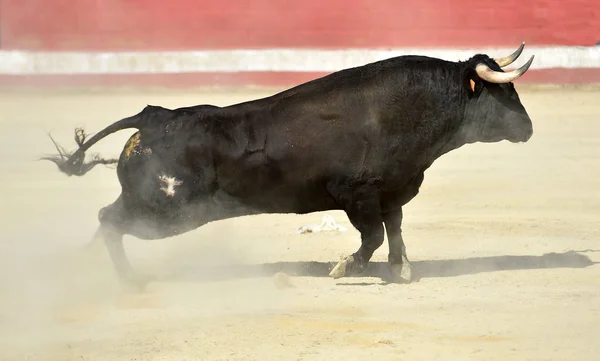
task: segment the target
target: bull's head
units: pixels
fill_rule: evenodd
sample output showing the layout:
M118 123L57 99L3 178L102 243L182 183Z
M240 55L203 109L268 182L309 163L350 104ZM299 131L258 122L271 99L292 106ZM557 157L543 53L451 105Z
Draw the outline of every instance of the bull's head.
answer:
M469 126L469 141L492 142L507 140L514 142L525 142L529 140L533 132L532 123L530 118L521 102L512 82L524 74L530 66L535 56L532 56L524 65L517 69L509 72L504 72L501 68L513 63L523 51L524 43L512 54L502 58L492 59L485 55L476 55L468 61L465 77L465 86L471 95L466 108L466 121Z

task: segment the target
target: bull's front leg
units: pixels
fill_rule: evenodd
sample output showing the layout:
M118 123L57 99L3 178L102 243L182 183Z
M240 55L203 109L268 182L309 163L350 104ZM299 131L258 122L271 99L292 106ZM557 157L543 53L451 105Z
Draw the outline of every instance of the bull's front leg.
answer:
M344 257L334 268L330 273L330 276L336 279L341 277L355 275L359 274L365 270L374 252L383 244L384 238L383 217L382 219L379 200L378 191L373 185L354 185L343 182L330 184L330 192L343 207L351 223L361 233L361 245L357 252L351 255Z
M393 282L410 283L412 279L412 271L411 266L406 254L406 248L403 240L401 227L403 215L401 207L400 209L383 214L386 231L388 236L389 250L388 260L390 267L391 274Z

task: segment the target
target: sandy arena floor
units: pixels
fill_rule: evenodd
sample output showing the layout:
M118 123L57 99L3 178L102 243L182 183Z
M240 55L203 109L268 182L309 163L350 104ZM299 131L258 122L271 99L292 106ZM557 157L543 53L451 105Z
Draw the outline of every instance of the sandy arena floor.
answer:
M471 144L440 158L427 173L421 194L405 208L404 236L418 281L409 285L386 285L378 275L387 258L387 241L376 253L369 277L334 280L327 277L329 263L356 250L360 240L342 212L328 213L350 230L344 233L295 234L296 227L319 222L324 214L245 217L214 223L180 237L148 242L126 236L127 253L138 272L159 277L143 295L127 294L119 288L104 250L81 251L97 227L97 210L114 200L120 190L114 169L99 166L83 178L64 176L52 163L35 161L38 156L55 152L45 132L50 131L60 143L73 149L72 130L79 125L94 133L114 121L138 112L148 103L172 107L203 103L223 105L269 94L262 91L207 92L68 91L56 92L0 92L2 235L0 242L0 360L335 360L600 360L600 264L600 208L600 89L520 89L521 97L534 122L534 136L528 144ZM117 156L133 130L109 136L91 150L107 156ZM293 287L282 286L274 273L288 272Z

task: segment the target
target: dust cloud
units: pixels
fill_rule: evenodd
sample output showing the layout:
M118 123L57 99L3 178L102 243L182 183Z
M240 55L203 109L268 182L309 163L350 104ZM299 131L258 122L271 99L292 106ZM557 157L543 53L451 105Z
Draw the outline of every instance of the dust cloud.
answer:
M42 230L25 232L19 236L4 234L0 262L0 359L7 359L29 354L34 359L57 352L60 356L72 348L71 344L84 343L114 336L115 329L122 320L122 313L132 310L158 309L163 312L187 309L197 316L214 316L265 310L274 299L276 288L268 283L262 285L228 282L219 285L211 282L225 277L231 280L245 277L241 272L246 261L243 253L235 252L228 240L229 233L223 225L215 224L209 232L203 232L201 241L194 239L198 232L175 239L167 239L148 243L127 236L125 240L129 253L134 249L134 255L129 257L140 276L150 276L152 282L141 294L120 284L103 244L98 242L72 245L72 242L45 238ZM73 236L93 236L76 227L69 231ZM194 281L190 288L172 286L177 284ZM173 250L169 250L175 241L180 244Z
M0 349L4 352L23 352L51 346L77 336L77 330L69 327L70 322L82 317L101 329L102 314L106 314L118 295L118 291L99 259L86 254L81 250L45 243L43 237L39 237L40 242L25 239L26 235L10 237L8 245L5 240L0 258L0 282L2 293L0 300Z

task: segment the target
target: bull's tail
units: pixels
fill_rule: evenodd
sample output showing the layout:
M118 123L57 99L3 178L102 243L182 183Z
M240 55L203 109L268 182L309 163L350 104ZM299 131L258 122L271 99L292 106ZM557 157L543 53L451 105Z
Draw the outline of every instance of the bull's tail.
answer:
M98 164L114 164L118 162L118 159L104 159L95 154L90 162L84 162L85 158L85 152L93 145L105 137L111 134L121 130L133 128L140 129L142 117L141 113L134 116L122 119L110 125L93 136L86 141L87 135L82 128L75 128L75 141L79 147L75 152L69 153L61 146L56 143L53 138L49 135L58 152L58 155L47 156L40 158L54 162L58 167L60 171L70 176L74 175L81 176L85 174Z

